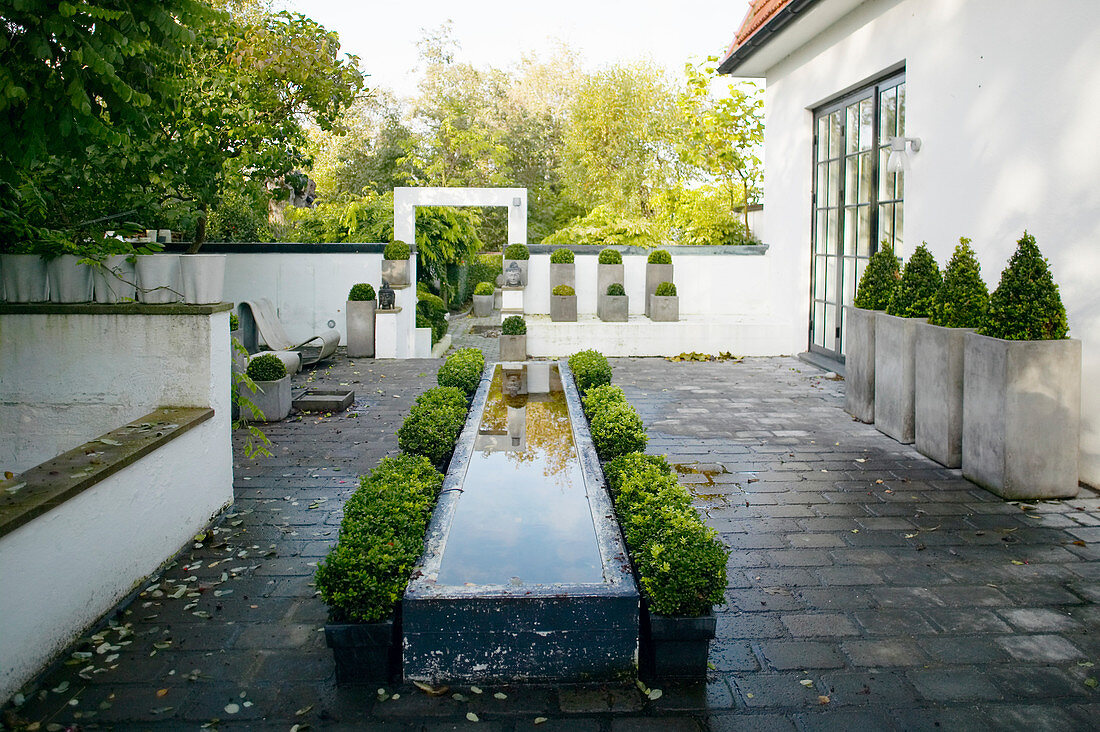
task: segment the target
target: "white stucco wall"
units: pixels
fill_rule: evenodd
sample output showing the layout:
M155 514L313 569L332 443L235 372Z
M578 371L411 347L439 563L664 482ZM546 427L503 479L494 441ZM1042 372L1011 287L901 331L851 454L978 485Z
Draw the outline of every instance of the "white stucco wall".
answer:
M922 151L911 156L905 195L905 257L923 240L943 266L961 235L971 238L991 290L1025 229L1035 235L1051 266L1068 312L1072 336L1083 340L1081 479L1100 486L1100 296L1095 283L1100 282L1100 137L1095 132L1100 113L1095 74L1100 65L1100 4L1092 0L1063 0L1055 4L1018 0L869 0L767 72L765 154L767 161L763 230L777 266L790 275L776 280L782 297L797 301L802 325L790 350L804 350L807 342L811 213L812 106L903 61L906 68L906 135L922 138Z

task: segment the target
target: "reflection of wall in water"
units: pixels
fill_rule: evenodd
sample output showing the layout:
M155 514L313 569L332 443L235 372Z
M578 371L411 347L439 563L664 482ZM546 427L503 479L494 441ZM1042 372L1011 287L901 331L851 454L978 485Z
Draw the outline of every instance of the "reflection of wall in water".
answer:
M526 403L518 406L507 406L506 430L497 430L487 429L483 426L480 430L475 445L475 449L488 452L499 451L516 451L521 452L526 450Z

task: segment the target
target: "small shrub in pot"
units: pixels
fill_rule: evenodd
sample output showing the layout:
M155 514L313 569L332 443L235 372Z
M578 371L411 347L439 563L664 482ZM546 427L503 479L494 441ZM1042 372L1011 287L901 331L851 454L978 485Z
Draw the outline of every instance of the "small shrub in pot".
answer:
M447 358L437 374L437 383L441 386L449 386L461 389L467 398L471 397L477 389L480 382L485 365L484 356L480 349L471 347L457 350Z
M603 248L598 255L598 263L609 265L622 264L623 262L621 253L618 250L610 248Z
M503 258L506 260L528 260L530 257L530 252L527 246L521 243L508 244L504 251Z
M675 284L671 282L661 282L657 287L655 293L656 297L675 297L677 293Z
M625 296L625 289L621 283L613 283L608 286L606 294L609 296Z
M287 376L286 367L280 359L272 354L263 354L250 360L246 370L248 377L257 382L265 382L276 381Z
M664 521L664 527L648 540L637 556L638 570L642 580L642 589L649 601L651 610L661 615L672 616L698 616L708 613L713 605L723 602L726 582L726 567L728 552L718 539L716 532L700 522L697 516L671 512Z
M550 262L554 264L572 264L575 260L574 252L568 249L560 248L553 251L550 258Z
M527 331L525 321L523 317L518 315L512 315L505 318L502 324L502 335L511 336L525 335Z
M408 260L410 256L411 252L409 245L401 240L394 240L385 246L383 254L384 259L393 261L402 260Z
M647 259L647 264L671 264L672 262L671 256L667 250L659 249L651 252Z
M490 296L494 294L494 288L492 284L488 282L479 282L474 289L474 295L481 296Z
M987 287L981 277L980 268L969 240L964 237L956 248L943 273L943 282L933 299L928 321L934 325L951 328L979 328L985 320L989 305L989 295Z
M925 318L929 315L933 301L942 284L942 277L937 264L924 243L916 248L905 266L900 279L890 298L886 311L890 315L907 318Z
M574 353L568 360L569 367L573 374L578 389L583 398L590 388L611 383L612 373L611 367L605 356L597 351L590 349Z
M988 313L985 323L978 331L983 335L1008 340L1058 340L1066 338L1068 330L1067 316L1047 261L1042 255L1033 236L1025 232L1001 277L997 288L990 297Z
M859 282L854 302L855 307L868 310L886 310L900 277L898 261L890 244L884 241L878 251L871 256Z
M562 297L575 296L575 289L567 285L558 285L552 290L552 295Z
M352 286L348 296L348 301L372 301L376 299L376 294L373 286L367 283L359 283Z

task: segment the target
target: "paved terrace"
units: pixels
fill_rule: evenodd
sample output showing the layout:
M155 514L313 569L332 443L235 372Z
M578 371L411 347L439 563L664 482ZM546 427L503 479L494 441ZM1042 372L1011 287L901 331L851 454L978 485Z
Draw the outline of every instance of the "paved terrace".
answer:
M23 706L4 720L37 722L41 731L69 726L138 729L216 728L393 730L518 729L564 730L1017 729L1095 729L1100 709L1095 662L1100 662L1100 498L1086 490L1078 500L1027 505L1002 501L842 413L843 383L791 358L747 359L743 362L673 363L657 359L616 359L615 377L648 425L651 451L667 454L698 497L699 508L732 548L726 605L720 609L708 683L663 689L662 697L650 702L632 687L486 687L480 695L456 686L457 697L430 698L414 687L387 687L384 701L372 686L338 688L322 631L326 611L310 583L313 570L335 539L342 506L360 475L397 450L394 434L416 395L433 385L438 361L350 361L341 356L331 366L298 376L295 385L350 386L358 395L353 410L329 416L305 415L268 427L274 458L236 462L236 503L209 532L111 619L111 624L65 654L72 661L47 673ZM458 339L461 344L482 341L477 334Z

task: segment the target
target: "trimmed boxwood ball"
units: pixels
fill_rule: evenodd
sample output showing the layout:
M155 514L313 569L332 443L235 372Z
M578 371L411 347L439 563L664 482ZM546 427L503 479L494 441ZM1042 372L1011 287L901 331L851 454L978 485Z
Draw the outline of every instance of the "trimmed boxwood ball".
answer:
M886 310L900 277L899 266L891 245L884 240L880 249L870 257L867 265L860 279L854 301L854 306L862 309L873 310Z
M408 244L399 240L394 240L385 246L383 254L384 259L389 260L407 260L410 256L411 251Z
M477 348L470 347L460 349L451 354L444 362L437 374L437 383L441 386L458 387L470 398L478 388L485 365L484 354Z
M574 296L575 292L574 288L568 285L560 284L553 288L552 294L556 296Z
M922 243L914 251L904 268L901 278L890 299L886 312L891 315L908 318L926 318L930 313L933 300L942 285L942 276L934 258L927 248L926 244Z
M597 351L589 349L574 353L568 360L569 367L573 374L578 389L583 398L588 390L594 387L611 383L612 369L606 358Z
M574 263L575 259L574 251L573 253L570 249L560 248L553 251L550 258L551 263L563 264Z
M512 315L505 318L502 324L502 334L511 336L520 335L525 335L527 331L525 321L523 317L518 315Z
M583 398L583 408L586 415L591 418L592 414L612 403L624 403L627 401L624 393L621 387L610 384L607 384L590 388Z
M623 264L622 255L618 250L610 248L603 248L598 255L598 264Z
M350 301L372 301L376 299L376 294L373 286L367 283L359 283L352 286L347 299Z
M273 354L263 354L250 360L247 367L247 374L253 381L260 382L276 381L283 378L287 375L286 367L280 359Z
M929 320L931 324L944 327L977 329L983 324L989 305L989 293L980 273L980 267L968 238L962 237L943 273L943 283L933 299Z
M529 248L524 243L514 243L508 245L504 251L503 258L510 260L528 260L530 256Z
M664 526L634 555L643 591L649 600L651 610L663 616L696 616L706 614L713 605L723 602L726 583L726 566L729 552L720 542L715 531L701 523L696 515L688 515L672 512L664 521Z
M606 294L609 296L625 296L625 289L621 283L612 283L608 286Z
M650 253L647 260L648 264L671 264L672 262L671 255L666 250L658 249Z
M239 320L238 316L234 313L230 313L229 318L229 326L231 331L237 330L239 327Z
M1025 232L1001 277L998 288L991 294L986 322L979 332L984 335L1009 340L1053 340L1067 338L1068 324L1066 313L1047 261L1041 254L1034 237Z
M600 458L605 461L626 453L644 450L648 440L641 418L629 403L620 402L608 404L592 415L590 422L590 430L593 443Z
M465 393L460 388L440 386L427 391L418 398L397 433L399 446L402 451L427 457L435 466L442 468L449 460L466 419L467 401Z
M674 282L662 282L657 285L655 292L655 295L659 297L667 297L676 296L677 292Z
M479 296L494 295L494 288L492 284L488 282L479 282L474 289L474 294Z

